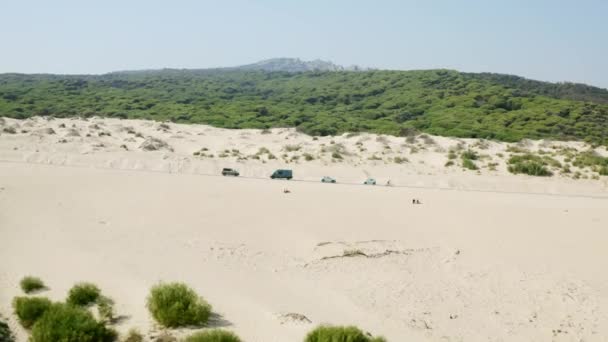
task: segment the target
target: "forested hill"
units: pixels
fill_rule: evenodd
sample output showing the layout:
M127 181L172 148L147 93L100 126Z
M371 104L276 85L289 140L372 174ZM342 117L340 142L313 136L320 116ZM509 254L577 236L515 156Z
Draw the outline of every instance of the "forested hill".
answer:
M438 135L484 138L515 141L525 138L550 138L566 140L583 140L608 145L608 90L577 84L556 84L527 80L519 77L493 74L475 74L444 70L408 71L314 71L295 73L231 69L169 70L115 73L97 76L73 76L0 74L0 116L23 118L35 115L72 116L102 116L148 119L210 124L218 127L241 128L295 127L304 132L317 135L331 135L349 131L368 131L398 135L408 134L414 129Z

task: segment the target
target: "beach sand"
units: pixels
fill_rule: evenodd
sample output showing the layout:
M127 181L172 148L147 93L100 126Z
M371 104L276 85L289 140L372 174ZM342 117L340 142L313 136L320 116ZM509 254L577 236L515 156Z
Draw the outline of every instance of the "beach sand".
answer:
M223 130L206 126L166 124L167 129L154 122L101 119L78 120L37 118L23 121L3 120L4 127L17 127L15 134L3 132L0 136L0 310L22 342L28 335L18 324L10 306L13 297L21 294L18 283L24 275L40 276L51 289L40 294L61 301L75 282L92 281L114 300L120 320L114 327L122 333L135 326L149 337L159 333L144 304L150 288L159 282L181 281L191 285L214 306L213 326L234 330L244 341L265 342L302 341L306 333L320 324L351 324L392 341L605 341L608 334L608 211L607 178L575 180L564 176L545 178L510 175L502 163L495 172L482 167L480 172L445 167L447 149L462 142L472 149L480 141L432 137L433 144L404 145L404 138L364 135L312 138L286 128L267 132ZM489 159L483 162L499 161L508 144L483 141ZM268 176L276 168L294 169L294 181L270 180ZM236 167L242 177L221 177L221 167ZM262 146L269 149L277 159L253 158ZM320 151L339 144L340 161ZM318 181L325 175L335 177L339 184L323 184ZM377 178L378 186L361 185L367 176ZM584 149L583 143L549 143ZM404 156L409 162L394 163L394 155ZM177 336L185 336L191 329L171 331ZM315 156L313 161L304 161L303 152ZM300 150L288 152L286 146L298 145ZM308 320L295 320L293 313L304 315ZM529 142L536 149L548 142ZM201 151L214 157L193 156ZM389 178L394 186L382 186ZM413 197L423 202L412 206ZM369 160L374 154L383 160Z

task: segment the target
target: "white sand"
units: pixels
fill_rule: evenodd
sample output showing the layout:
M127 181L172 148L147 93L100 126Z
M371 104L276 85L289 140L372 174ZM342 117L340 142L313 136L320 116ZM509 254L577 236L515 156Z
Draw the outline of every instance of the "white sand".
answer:
M60 301L76 281L92 281L117 302L117 313L126 317L116 328L123 332L134 326L147 333L156 329L144 306L149 287L160 281L184 281L201 293L221 316L214 324L236 331L245 341L278 342L301 341L306 333L320 323L353 324L394 341L605 341L608 334L608 211L607 180L575 180L558 175L549 179L509 175L499 154L504 152L506 144L492 143L480 152L490 155L484 162L501 161L496 171L477 172L445 167L447 149L460 141L432 136L436 143L414 154L402 138L369 135L313 139L284 128L270 132L222 130L208 127L169 124L168 131L158 130L159 123L100 119L84 120L50 120L38 118L24 121L3 120L2 127L17 127L18 134L0 133L0 312L9 318L21 342L26 339L9 306L13 297L21 294L17 284L23 275L41 276L51 289L42 293ZM288 157L308 151L316 157L312 162L286 163L280 159L285 145L302 145ZM293 168L295 178L309 182L268 180L269 174L277 167ZM149 135L164 140L172 149L148 152L139 148ZM331 162L331 151L321 156L322 143L332 147L331 140L347 149L341 162ZM261 146L266 147L281 160L251 160ZM238 178L216 176L223 166L237 167L243 176ZM224 149L237 149L247 160L217 157ZM358 185L369 175L383 185L389 178L394 187ZM303 313L311 324L279 316L286 313ZM335 176L340 184L322 184L317 181L324 175ZM192 153L206 147L215 158L194 157ZM341 257L347 250L359 250L368 256ZM387 160L398 154L410 160L400 165ZM141 138L124 130L125 126L143 134ZM534 149L555 143L532 142ZM413 197L422 199L423 205L411 205ZM583 144L569 143L571 147L584 150ZM367 160L374 153L384 161ZM368 150L359 152L358 140ZM475 140L461 140L471 147ZM98 131L111 133L100 138ZM281 192L287 186L291 194Z

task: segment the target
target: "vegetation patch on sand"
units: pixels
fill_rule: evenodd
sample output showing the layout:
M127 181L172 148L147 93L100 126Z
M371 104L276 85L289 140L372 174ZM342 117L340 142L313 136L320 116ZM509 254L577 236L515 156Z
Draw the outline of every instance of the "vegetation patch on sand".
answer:
M202 326L207 323L211 313L211 305L209 304L192 289L186 285L181 283L162 283L152 287L147 300L147 306L151 315L157 322L166 327L197 326Z
M386 342L386 339L382 337L373 337L370 333L365 333L357 327L351 326L320 326L307 334L304 342L334 342L338 341L351 342Z
M212 329L195 333L187 337L183 342L241 342L241 339L235 334L229 331L220 329Z
M13 306L14 312L22 326L27 329L31 328L45 313L52 305L52 303L48 298L40 297L15 297L12 304Z
M523 155L517 155L511 156L508 162L508 171L515 174L525 174L535 176L552 176L553 173L547 168L548 164L547 159L542 157L530 154L525 154Z
M58 303L54 303L34 325L31 331L30 342L46 342L50 341L73 342L106 342L115 341L117 337L117 333L113 330L108 328L101 322L96 321L91 313L85 309L68 304Z
M101 291L95 284L83 282L75 285L71 288L68 294L67 303L73 305L81 306L85 306L90 305L96 302L101 295Z
M20 282L20 286L23 291L28 294L38 291L46 289L46 287L43 281L39 278L30 276L25 276Z

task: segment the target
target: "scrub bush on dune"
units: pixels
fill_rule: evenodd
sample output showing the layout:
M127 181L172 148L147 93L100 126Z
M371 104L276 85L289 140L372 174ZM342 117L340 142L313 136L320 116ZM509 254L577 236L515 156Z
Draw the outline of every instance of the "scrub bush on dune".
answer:
M75 285L70 289L67 300L68 304L80 306L86 306L95 303L101 295L100 289L95 285L91 283L80 283Z
M20 286L23 291L28 294L37 291L45 289L46 287L44 283L41 279L36 277L26 276L20 282Z
M304 342L388 342L382 337L372 337L369 333L365 333L358 328L353 326L320 326L307 334Z
M184 342L241 342L241 340L238 336L233 333L229 331L218 329L214 329L210 330L194 333L196 334L191 335L184 340Z
M211 305L209 304L193 290L186 285L181 283L174 283L162 284L162 283L152 288L147 300L147 306L152 316L157 322L166 327L176 327L193 325L198 326L204 325L208 320L211 313Z
M117 337L117 333L113 330L108 328L101 322L96 321L91 313L83 308L61 303L54 303L33 326L31 332L30 342L47 342L51 341L72 342L108 342L115 341Z
M37 320L41 318L44 313L50 308L52 304L50 300L46 298L42 297L15 297L12 304L15 313L20 323L24 328L29 329Z

